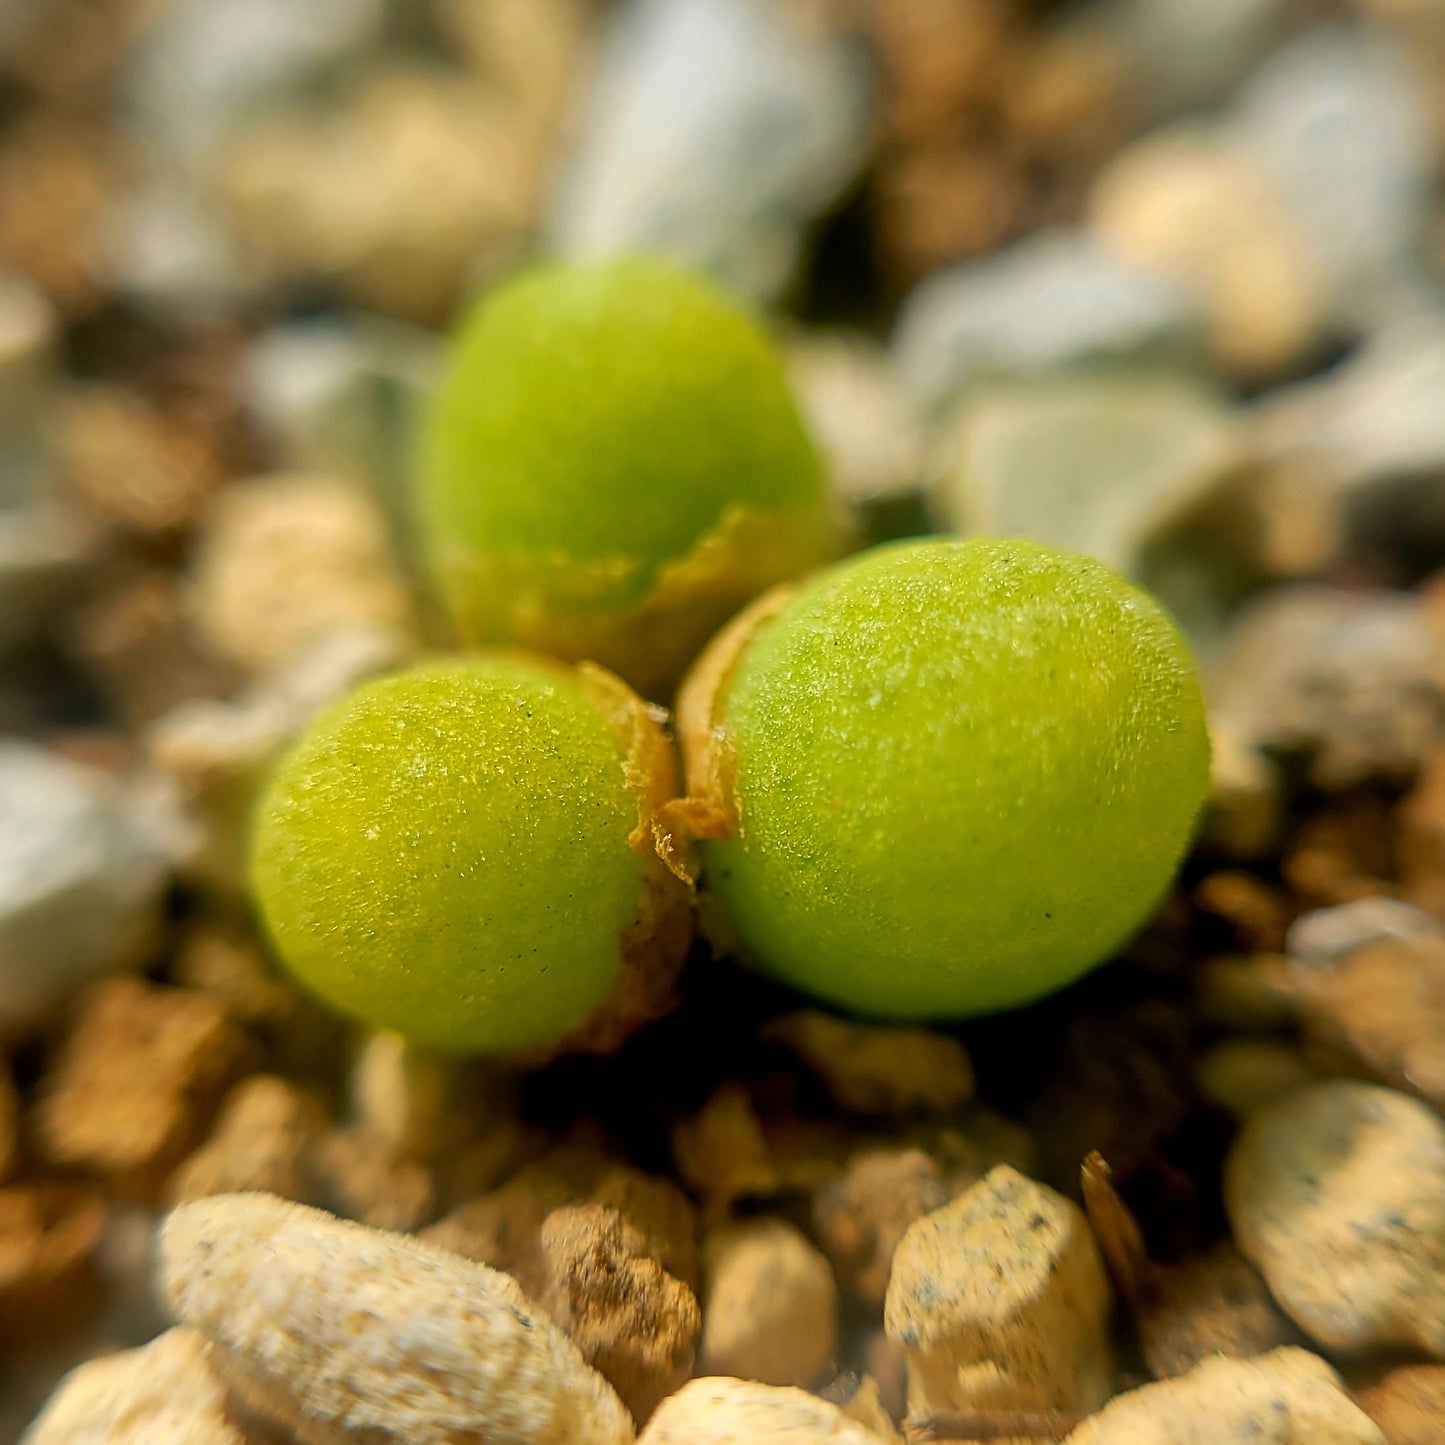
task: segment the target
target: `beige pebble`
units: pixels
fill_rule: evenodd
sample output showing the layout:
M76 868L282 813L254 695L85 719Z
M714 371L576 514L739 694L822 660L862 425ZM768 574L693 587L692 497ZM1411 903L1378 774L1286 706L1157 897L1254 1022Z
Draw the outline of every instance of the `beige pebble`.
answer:
M774 1385L806 1386L818 1377L834 1355L837 1343L837 1289L829 1262L794 1226L780 1219L762 1218L715 1229L704 1241L704 1309L701 1359L708 1373L736 1376Z
M1153 1267L1150 1288L1136 1309L1136 1327L1141 1353L1152 1374L1161 1378L1183 1375L1212 1355L1251 1358L1296 1340L1294 1328L1278 1308L1259 1273L1227 1243L1208 1253L1173 1265Z
M207 1335L221 1377L247 1404L293 1431L301 1445L367 1445L382 1439L405 1440L411 1445L475 1445L503 1440L520 1445L624 1445L634 1437L630 1417L610 1386L583 1361L575 1346L529 1302L512 1279L413 1238L375 1231L269 1195L223 1195L179 1206L159 1233L160 1279L165 1299L180 1320Z
M816 1073L839 1106L855 1113L896 1117L917 1113L946 1113L963 1107L974 1095L974 1076L968 1055L956 1039L924 1029L854 1023L809 1009L778 1017L767 1026L764 1037L783 1043Z
M226 1390L211 1367L204 1338L198 1332L184 1327L171 1329L144 1347L92 1360L71 1371L56 1388L40 1415L22 1438L23 1445L254 1445L260 1445L260 1437L238 1423L227 1408Z
M1290 973L1300 999L1306 1031L1313 1044L1344 1065L1338 1072L1363 1072L1388 1085L1419 1095L1438 1108L1445 1107L1445 940L1435 936L1381 938L1325 962L1297 962Z
M495 247L505 252L527 231L544 177L546 141L532 117L504 103L490 87L438 65L396 64L355 71L321 111L272 109L259 115L234 139L217 180L228 219L250 255L283 281L323 275L367 308L431 324L444 319L478 254Z
M894 1251L909 1226L920 1217L946 1204L951 1192L938 1163L921 1149L879 1149L865 1151L851 1160L844 1175L825 1186L814 1200L813 1218L817 1236L833 1264L840 1286L873 1306L881 1305L886 1293Z
M377 506L354 484L322 477L283 475L251 480L228 489L209 514L192 580L193 615L201 632L218 655L258 676L278 666L327 632L347 627L370 626L409 636L414 623L407 589L393 562L385 522Z
M661 1404L641 1436L637 1445L880 1445L881 1437L849 1418L835 1406L795 1388L782 1388L725 1377L707 1377L693 1380Z
M395 1032L381 1031L368 1035L351 1070L350 1089L356 1120L402 1153L425 1159L432 1154L445 1128L454 1072L445 1060L411 1043Z
M1223 369L1246 376L1271 375L1296 364L1317 343L1325 324L1324 295L1305 238L1266 175L1207 132L1180 131L1150 136L1121 152L1097 183L1091 201L1091 224L1107 246L1123 258L1164 271L1195 292L1204 304L1212 352Z
M1329 1349L1350 1350L1405 1344L1445 1358L1445 1124L1422 1102L1380 1086L1333 1079L1298 1090L1253 1115L1233 1149L1225 1170L1225 1198L1237 1246L1264 1276L1280 1305L1303 1330Z
M638 1422L645 1421L659 1402L688 1379L702 1316L692 1291L646 1254L647 1242L615 1209L594 1203L557 1209L542 1223L540 1245L549 1281L538 1301L577 1345L585 1360L607 1378Z
M1108 1397L1112 1376L1107 1330L1109 1291L1099 1251L1083 1213L1070 1200L1001 1165L956 1200L912 1223L896 1251L885 1306L887 1335L904 1346L908 1356L910 1412L921 1415L960 1413L982 1408L1091 1410Z
M312 1153L325 1119L319 1103L287 1080L275 1075L256 1075L237 1085L227 1096L208 1141L180 1165L167 1184L166 1195L171 1204L221 1193L262 1191L299 1201L307 1201L312 1191Z
M0 1189L0 1335L32 1329L36 1321L60 1314L90 1285L89 1273L107 1222L107 1208L99 1195L87 1187L53 1180L30 1180Z
M436 1188L433 1173L427 1165L398 1149L390 1139L365 1126L330 1129L320 1140L314 1152L314 1166L321 1201L345 1217L378 1229L405 1231L416 1229L434 1216Z
M214 1001L200 994L120 977L96 985L82 997L77 1023L44 1081L36 1116L38 1142L45 1159L58 1165L112 1175L126 1184L147 1188L158 1183L195 1144L241 1061L247 1041Z
M723 1084L716 1090L698 1114L677 1124L673 1134L673 1150L679 1175L704 1198L713 1217L722 1216L735 1200L750 1196L770 1196L779 1190L781 1181L759 1121L745 1090L737 1084Z
M1250 1361L1215 1356L1184 1376L1123 1393L1069 1435L1064 1445L1306 1445L1388 1445L1383 1434L1351 1401L1333 1370L1320 1358L1297 1348L1282 1348Z

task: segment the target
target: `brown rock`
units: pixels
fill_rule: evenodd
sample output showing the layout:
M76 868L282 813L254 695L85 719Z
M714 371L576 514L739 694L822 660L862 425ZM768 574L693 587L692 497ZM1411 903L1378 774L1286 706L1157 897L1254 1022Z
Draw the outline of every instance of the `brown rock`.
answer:
M1241 1120L1293 1089L1313 1081L1317 1076L1297 1045L1277 1039L1244 1037L1225 1039L1201 1052L1198 1059L1199 1090L1205 1099Z
M1213 1355L1247 1358L1262 1355L1296 1338L1293 1328L1275 1304L1260 1274L1231 1247L1224 1245L1210 1253L1177 1266L1155 1267L1153 1292L1138 1312L1137 1327L1144 1360L1157 1378L1182 1376Z
M68 315L89 311L98 298L101 266L102 223L113 192L115 173L100 136L92 129L34 112L9 127L0 150L0 267L27 275Z
M1007 154L971 138L915 145L889 162L877 181L880 241L895 270L905 278L919 278L949 262L984 253L1006 239L1016 224L1025 199L1023 176Z
M195 1145L246 1052L246 1038L213 1001L199 994L132 979L111 979L94 986L82 998L76 1023L42 1083L36 1118L37 1144L44 1158L57 1165L109 1176L118 1184L147 1191L158 1186L168 1171Z
M908 1353L910 1413L924 1416L982 1409L1093 1409L1107 1398L1113 1378L1107 1331L1109 1291L1099 1251L1082 1213L1071 1201L1001 1165L957 1200L913 1223L896 1251L885 1307L885 1329Z
M1196 969L1193 976L1197 1010L1208 1021L1239 1030L1273 1031L1293 1024L1297 1015L1297 1002L1289 960L1279 955L1222 956L1208 961Z
M1231 926L1240 946L1253 953L1276 953L1282 950L1293 911L1284 896L1251 873L1233 870L1223 870L1209 875L1195 888L1194 901L1199 908L1222 919Z
M377 1229L412 1231L431 1218L435 1205L435 1182L428 1166L398 1149L385 1137L363 1125L332 1130L321 1137L314 1150L314 1166L320 1197L326 1205L340 1215Z
M326 277L371 309L429 323L441 321L456 299L469 267L485 247L514 245L532 221L543 177L546 144L531 116L503 105L472 77L437 67L397 64L352 75L324 108L264 112L236 138L219 181L230 221L252 255L282 278Z
M195 523L224 477L224 466L208 416L189 420L164 414L135 391L113 386L95 386L79 390L68 402L61 424L61 455L71 490L83 507L104 524L143 538L178 533Z
M1391 1370L1379 1381L1355 1393L1358 1405L1381 1429L1389 1445L1437 1445L1445 1436L1445 1365L1404 1365Z
M1390 805L1382 798L1366 792L1339 799L1332 806L1295 826L1279 866L1285 882L1307 908L1342 905L1394 892L1394 824Z
M31 1327L56 1309L84 1279L105 1224L105 1207L96 1193L78 1186L41 1181L0 1188L0 1327Z
M464 1202L420 1234L423 1239L515 1277L529 1294L539 1295L547 1288L548 1272L540 1254L540 1231L543 1221L554 1210L578 1201L586 1181L554 1155L524 1166L494 1190Z
M612 1384L639 1424L690 1375L702 1316L691 1290L646 1254L646 1243L615 1209L590 1203L554 1210L541 1225L540 1248L549 1283L538 1301L577 1345L584 1359Z
M712 1217L722 1217L737 1199L776 1193L781 1183L760 1124L745 1090L737 1084L721 1084L698 1114L675 1127L672 1147L680 1176L703 1196Z
M1236 732L1224 723L1210 723L1211 758L1211 787L1206 838L1209 845L1228 857L1249 860L1268 856L1278 844L1284 806L1282 773L1273 760L1257 750L1246 746Z
M665 1271L695 1289L699 1275L696 1210L673 1182L621 1164L608 1168L588 1191L587 1201L615 1209L638 1236L642 1252L656 1260Z
M210 997L232 1018L241 1023L270 1029L285 1023L295 1014L299 1000L296 990L273 969L255 939L214 923L200 922L182 939L172 971L175 983Z
M1291 972L1302 1002L1306 1026L1317 1044L1384 1083L1419 1094L1438 1108L1445 1107L1445 940L1432 937L1385 939L1349 953L1328 964L1297 964Z
M166 1185L166 1200L172 1204L213 1194L260 1191L305 1203L314 1192L311 1156L325 1120L319 1103L279 1075L256 1075L237 1085L227 1096L208 1141L179 1166Z
M701 1358L707 1373L730 1375L770 1384L804 1386L814 1381L833 1357L837 1343L837 1288L827 1259L793 1226L776 1218L761 1218L719 1228L707 1236L704 1247L704 1316Z
M973 1069L962 1045L948 1036L922 1029L854 1023L821 1012L806 1010L777 1017L767 1025L763 1037L783 1043L819 1076L840 1107L858 1114L902 1117L917 1113L948 1113L968 1104L974 1093Z
M234 685L231 671L208 654L188 617L176 577L163 567L126 568L97 587L95 597L78 611L73 628L74 644L116 712L132 728L146 727L171 708L188 700L213 695Z
M907 1355L904 1347L889 1338L883 1330L877 1330L869 1336L864 1346L863 1359L870 1379L876 1380L883 1405L892 1420L902 1419L907 1410Z
M410 597L393 559L385 521L378 508L359 487L336 479L289 475L260 478L229 488L210 512L194 574L192 591L195 622L217 655L255 675L280 665L326 632L349 626L370 626L409 637L414 625Z
M1445 750L1434 754L1426 764L1415 787L1395 812L1398 828L1397 861L1406 896L1412 902L1432 913L1445 914Z
M697 1279L696 1217L691 1205L674 1184L626 1166L567 1150L558 1150L544 1159L527 1164L493 1190L465 1201L421 1235L470 1259L513 1274L530 1293L540 1294L547 1286L547 1270L540 1256L540 1232L543 1221L554 1211L568 1205L591 1203L615 1209L623 1218L639 1251L656 1260L662 1268L692 1287Z
M4 1181L15 1167L19 1148L19 1125L20 1101L7 1065L0 1061L0 1182Z
M840 1286L872 1306L882 1305L886 1293L894 1251L911 1223L947 1203L951 1193L936 1161L919 1149L877 1149L857 1155L842 1178L825 1187L814 1200L813 1217L818 1239L831 1260Z
M1012 142L1021 153L1056 163L1090 161L1114 145L1119 133L1125 77L1118 57L1100 36L1080 28L1041 34L1036 43L1020 47L1000 98Z

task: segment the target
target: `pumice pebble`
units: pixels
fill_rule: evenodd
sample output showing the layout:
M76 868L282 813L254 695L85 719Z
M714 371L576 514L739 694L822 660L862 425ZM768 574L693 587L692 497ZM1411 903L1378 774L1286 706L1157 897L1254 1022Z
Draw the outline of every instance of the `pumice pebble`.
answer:
M1069 1435L1064 1445L1292 1445L1387 1445L1383 1434L1347 1396L1337 1375L1323 1360L1300 1348L1284 1347L1249 1361L1215 1356L1182 1377L1158 1382L1120 1395Z
M159 1276L163 1296L179 1320L206 1335L218 1374L246 1405L290 1430L300 1445L372 1445L385 1439L412 1445L626 1445L635 1438L631 1418L609 1384L585 1363L576 1348L525 1296L512 1278L410 1237L376 1231L266 1194L231 1194L181 1205L168 1216L159 1235Z
M1001 1164L957 1199L913 1222L895 1251L885 1306L887 1336L904 1346L908 1360L910 1410L919 1415L963 1413L988 1408L1093 1410L1108 1397L1113 1376L1108 1339L1109 1290L1099 1250L1083 1213L1068 1199Z
M797 1388L772 1386L725 1377L707 1377L693 1380L661 1404L638 1441L638 1445L882 1445L882 1438L849 1418L836 1407Z
M262 1445L262 1438L237 1421L228 1407L225 1389L208 1362L206 1340L192 1329L174 1328L143 1347L89 1360L64 1377L23 1439L23 1445Z

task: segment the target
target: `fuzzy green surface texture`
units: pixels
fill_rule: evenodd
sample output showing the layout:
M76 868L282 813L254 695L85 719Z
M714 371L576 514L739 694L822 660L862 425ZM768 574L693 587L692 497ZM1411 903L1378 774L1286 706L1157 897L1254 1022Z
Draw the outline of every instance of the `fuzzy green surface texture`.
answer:
M1173 878L1208 790L1209 752L1203 701L1188 647L1172 622L1150 598L1092 560L1021 541L932 541L889 545L845 562L810 582L751 640L735 667L718 708L732 752L742 834L708 848L708 875L754 958L783 980L850 1010L894 1018L957 1018L1017 1006L1061 987L1106 958L1144 923Z
M716 603L684 649L699 646L711 629L760 588L824 560L834 541L825 503L821 463L791 395L780 358L760 326L709 282L656 260L622 259L594 265L547 264L527 270L485 296L460 326L432 414L422 465L423 524L433 568L463 634L477 641L517 640L571 657L591 656L635 677L626 657L608 654L586 630L646 604L668 569L685 563L739 515L769 519L776 557L763 576L706 575L699 585Z
M625 785L620 747L600 716L563 671L512 659L487 658L425 666L368 684L324 714L282 762L258 804L252 840L252 879L261 915L283 962L304 984L333 1007L373 1026L394 1029L422 1043L453 1051L496 1053L545 1045L586 1020L611 993L620 968L619 933L635 916L642 890L642 863L627 841L638 811Z

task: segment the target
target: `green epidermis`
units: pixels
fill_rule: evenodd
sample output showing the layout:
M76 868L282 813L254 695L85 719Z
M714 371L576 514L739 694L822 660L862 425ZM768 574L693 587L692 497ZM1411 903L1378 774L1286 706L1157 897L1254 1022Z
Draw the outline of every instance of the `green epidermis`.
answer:
M370 684L329 711L282 762L258 806L252 854L253 885L266 925L284 962L312 991L343 1012L443 1049L502 1053L545 1045L581 1023L609 996L619 973L619 932L636 914L642 890L642 863L626 841L637 821L637 804L625 786L619 743L567 674L539 664L493 659L430 665Z
M667 565L689 556L731 509L774 511L824 510L821 465L788 392L780 361L762 331L709 284L657 261L625 259L595 267L540 266L484 299L462 328L431 419L424 469L426 528L441 577L459 611L467 612L467 557L514 572L533 566L564 588L571 563L586 577L588 596L574 601L622 612L646 599Z
M1140 926L1170 883L1207 790L1209 752L1201 693L1186 645L1170 620L1154 602L1093 561L1027 543L935 541L883 547L824 573L760 628L735 666L720 709L734 763L741 833L708 847L707 873L753 956L785 980L847 1008L887 1017L962 1017L1016 1005L1055 990L1103 959Z

